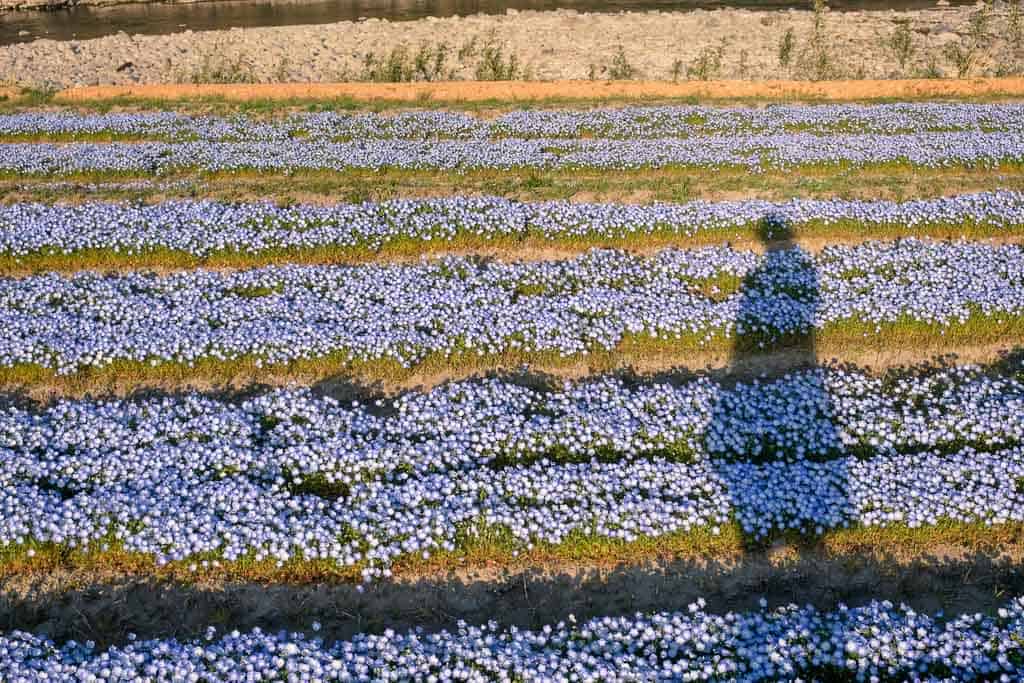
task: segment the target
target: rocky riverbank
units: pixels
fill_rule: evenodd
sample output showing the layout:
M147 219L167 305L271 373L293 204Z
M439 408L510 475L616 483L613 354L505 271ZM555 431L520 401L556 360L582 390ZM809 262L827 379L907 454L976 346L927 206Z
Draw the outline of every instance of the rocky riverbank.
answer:
M0 73L13 83L38 87L141 83L397 80L606 79L684 80L688 79L867 78L1005 76L1024 72L1023 22L1018 4L906 11L815 12L798 10L771 12L726 9L706 11L593 14L565 10L391 22L375 20L331 24L135 36L122 33L86 41L39 40L0 48Z

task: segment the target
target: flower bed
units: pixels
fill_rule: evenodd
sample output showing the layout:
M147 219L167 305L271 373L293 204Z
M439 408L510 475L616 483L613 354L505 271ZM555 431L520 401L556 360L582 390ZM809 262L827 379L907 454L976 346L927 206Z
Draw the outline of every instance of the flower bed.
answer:
M900 328L936 337L970 324L972 338L979 344L986 325L1009 334L1024 309L1024 253L1020 246L973 243L930 243L908 240L828 248L814 258L797 248L758 255L722 247L693 250L668 250L647 258L598 249L571 260L527 263L486 263L454 257L413 265L285 266L230 273L195 271L165 276L138 274L57 276L52 274L0 281L0 367L43 367L65 374L122 361L152 366L255 358L261 365L330 357L347 362L390 361L408 368L430 357L451 360L513 354L528 359L541 353L567 358L619 347L625 340L688 350L735 337L747 347L763 348L820 331L837 330L855 340Z
M112 174L148 175L190 170L217 173L248 172L286 173L305 170L341 171L393 169L443 171L542 169L638 170L671 167L706 169L736 168L756 172L804 167L866 167L895 164L916 168L985 167L1014 166L1024 161L1024 132L969 132L896 134L843 134L820 136L808 133L750 134L685 138L615 139L608 138L580 139L545 138L482 140L403 140L375 139L347 142L296 140L257 142L151 142L94 144L15 143L0 145L0 172L19 175Z
M595 137L623 139L804 132L826 135L846 132L888 134L967 131L1020 132L1024 127L1024 107L1018 104L905 103L872 105L780 105L757 108L686 106L660 106L559 110L532 109L511 111L490 120L452 111L409 111L389 115L332 112L301 113L270 120L242 117L190 116L167 111L90 114L55 112L28 112L0 116L0 138L58 137L67 138L96 136L139 139L227 141L283 140L294 138L325 140L404 139L568 138Z
M0 415L1 545L17 555L43 544L144 553L161 563L206 558L279 562L319 560L360 568L366 578L389 576L392 563L403 556L457 551L495 533L514 549L587 537L625 541L689 532L716 533L733 522L752 540L783 532L815 534L850 526L929 526L945 522L995 524L1024 521L1024 421L1024 385L1012 376L989 375L976 368L957 368L883 379L845 370L811 371L727 390L705 379L681 385L652 384L633 387L605 379L545 393L498 381L464 382L371 405L345 406L302 390L281 390L235 405L194 396L130 402L63 402L38 415L11 409Z
M391 245L411 245L410 251L457 243L506 243L532 239L542 242L571 243L605 240L626 242L653 237L733 237L738 230L769 239L773 233L800 232L812 226L848 225L855 230L899 230L909 237L932 228L979 230L1010 235L1024 227L1024 193L1000 191L902 202L825 200L695 202L644 206L558 202L523 203L495 197L469 197L371 202L324 207L307 205L279 207L269 203L231 204L206 201L173 201L152 205L92 203L71 206L30 204L0 206L0 253L15 258L65 255L88 250L110 251L110 258L168 249L200 258L218 254L268 255L332 248L343 254L381 251Z
M262 680L374 680L379 678L483 681L786 680L906 680L955 681L972 679L1013 680L1024 672L1024 600L1017 598L993 615L930 616L884 601L826 611L793 605L744 613L712 614L705 612L703 601L692 604L688 612L598 618L577 624L574 619L532 631L502 627L493 622L481 627L461 624L457 631L434 633L390 631L332 643L302 633L230 632L220 636L211 628L203 639L135 641L100 652L92 643L70 642L62 646L20 631L0 638L0 675L9 680L95 679L230 680L241 672Z

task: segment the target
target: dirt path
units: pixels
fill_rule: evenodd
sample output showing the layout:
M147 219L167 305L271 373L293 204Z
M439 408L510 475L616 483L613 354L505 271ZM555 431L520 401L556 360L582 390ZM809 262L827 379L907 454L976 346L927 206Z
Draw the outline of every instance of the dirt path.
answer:
M886 80L852 80L819 82L784 80L762 81L687 81L676 83L661 81L600 81L576 80L547 82L495 81L388 83L288 83L266 84L161 84L79 87L57 92L54 102L71 104L120 98L168 101L213 98L235 101L270 100L317 100L350 99L369 102L382 101L425 103L494 102L518 103L551 100L657 100L690 99L729 100L762 99L768 100L847 101L894 99L1024 97L1024 78L1006 78Z
M57 639L93 639L99 643L122 642L129 632L145 637L197 637L209 624L224 630L253 628L307 630L315 620L324 626L318 635L330 640L391 628L453 629L459 619L478 624L493 619L507 625L534 627L567 619L629 614L639 611L683 610L697 598L705 598L710 612L757 609L757 601L764 596L772 606L794 602L831 610L841 603L855 606L873 599L901 602L931 613L990 612L1024 590L1024 543L1016 531L996 531L990 542L961 537L914 548L897 535L888 540L875 539L870 546L836 549L777 546L766 552L717 557L674 556L605 563L559 563L491 565L429 573L371 586L362 591L347 583L271 584L202 581L190 584L116 573L60 569L10 576L0 580L0 629L25 629Z
M378 368L352 371L315 361L295 370L249 367L229 368L211 376L207 370L183 368L154 375L143 372L49 376L26 381L0 380L0 405L41 405L60 398L120 397L175 394L194 391L229 397L290 385L311 385L316 392L344 401L373 399L413 390L426 391L448 382L494 376L531 384L548 384L565 379L574 380L610 373L642 381L650 380L683 381L703 372L725 382L781 374L807 366L806 352L785 350L749 356L737 362L730 347L708 352L636 351L628 350L591 354L588 358L554 364L495 361L491 359L437 369L423 368L391 374ZM819 362L849 364L873 372L932 363L993 364L1020 353L1019 341L969 345L948 344L939 337L927 345L910 339L907 343L865 344L851 348L819 338L817 349Z
M332 253L326 250L240 258L233 254L224 257L194 258L185 253L123 256L108 250L100 250L47 256L11 258L0 255L0 277L24 278L45 271L68 275L85 271L101 273L122 273L136 271L166 275L197 269L227 273L276 264L328 265L385 264L416 264L428 260L452 257L469 257L484 261L537 262L569 260L593 249L616 249L636 256L651 257L666 249L693 249L727 244L730 248L762 254L768 249L796 247L809 254L819 254L824 248L844 245L855 246L870 240L891 240L911 237L927 243L961 239L966 231L942 228L933 231L921 230L914 234L896 235L883 231L873 233L867 230L856 234L840 233L799 237L783 242L768 243L742 234L731 240L721 233L662 238L658 237L571 243L530 239L514 246L485 244L471 247L423 242L401 251L360 252L340 250ZM997 245L1024 244L1024 233L1013 232L993 237L966 236L973 242Z

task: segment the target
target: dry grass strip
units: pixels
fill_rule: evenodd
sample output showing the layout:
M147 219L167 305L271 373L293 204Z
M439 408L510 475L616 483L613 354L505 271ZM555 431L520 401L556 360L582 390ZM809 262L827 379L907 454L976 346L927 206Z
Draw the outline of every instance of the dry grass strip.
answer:
M79 87L65 90L55 94L54 102L72 103L111 99L180 100L212 98L236 101L269 100L313 100L346 98L361 101L441 101L464 102L621 99L675 99L692 98L718 100L727 99L816 100L827 101L938 98L1024 97L1024 78L979 78L959 80L950 79L811 81L692 81L678 83L655 81L556 81L544 82L510 81L491 82L475 81L395 83L166 84Z

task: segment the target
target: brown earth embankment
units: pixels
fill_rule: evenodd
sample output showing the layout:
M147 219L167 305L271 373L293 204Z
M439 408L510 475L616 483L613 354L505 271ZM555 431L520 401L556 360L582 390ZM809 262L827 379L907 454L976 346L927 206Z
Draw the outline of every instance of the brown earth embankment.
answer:
M1009 6L1003 4L899 11L873 10L816 13L809 10L764 11L727 9L664 12L582 13L571 10L529 11L393 22L375 19L321 24L139 35L122 33L86 40L61 41L45 39L0 47L0 74L11 83L61 89L77 85L218 82L222 83L463 80L619 80L688 81L718 80L943 78L1024 75L1024 20Z

